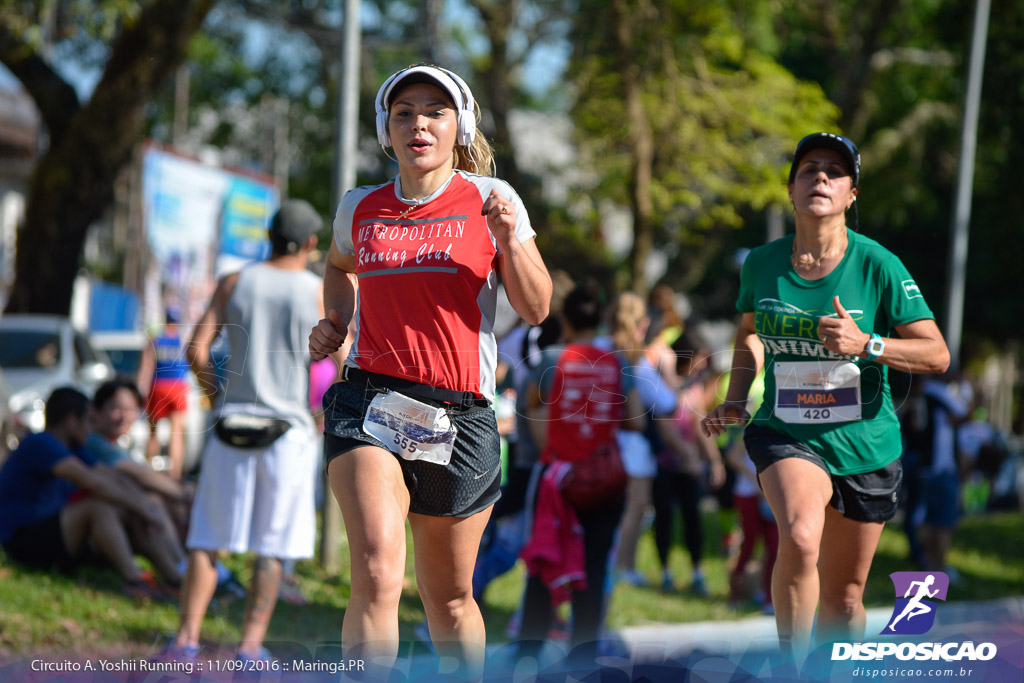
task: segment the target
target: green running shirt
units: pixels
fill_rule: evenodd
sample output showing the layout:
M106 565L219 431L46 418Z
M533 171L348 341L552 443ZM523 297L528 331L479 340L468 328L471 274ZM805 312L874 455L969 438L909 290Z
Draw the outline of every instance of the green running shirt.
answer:
M874 240L847 229L849 245L843 259L830 274L819 280L804 280L793 269L790 258L794 235L786 236L751 251L742 268L740 290L736 306L740 313L753 313L756 331L765 349L765 399L752 421L802 442L822 457L834 475L860 474L886 466L901 454L901 437L887 378L887 366L854 356L843 356L827 350L817 334L817 319L834 314L832 297L837 296L863 332L889 337L896 326L934 317L911 274L897 257Z

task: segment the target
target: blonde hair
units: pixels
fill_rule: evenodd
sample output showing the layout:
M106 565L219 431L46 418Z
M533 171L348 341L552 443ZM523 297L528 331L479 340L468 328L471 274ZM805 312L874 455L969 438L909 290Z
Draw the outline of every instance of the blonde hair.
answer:
M455 144L454 150L454 168L480 175L495 176L496 168L493 149L489 142L479 129L479 124L482 117L478 102L474 107L477 126L473 141L469 146Z
M646 307L643 298L632 292L624 292L617 297L614 303L611 315L612 337L616 349L622 352L630 362L637 362L643 355L643 331L641 326L647 314Z

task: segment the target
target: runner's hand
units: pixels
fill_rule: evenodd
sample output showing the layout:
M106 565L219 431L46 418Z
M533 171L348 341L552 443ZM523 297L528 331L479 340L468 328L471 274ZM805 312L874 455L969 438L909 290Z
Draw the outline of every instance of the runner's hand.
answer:
M499 194L496 189L492 189L482 206L481 215L485 216L489 229L500 246L510 244L515 235L516 217L516 210L513 202Z
M833 300L833 307L836 312L836 317L824 316L818 319L818 335L828 350L841 355L856 356L863 354L868 341L871 335L861 331L856 322L840 302L838 294Z
M309 337L309 349L312 360L319 361L341 348L347 334L347 326L343 324L339 314L335 309L331 309L326 317L320 320L312 330Z
M746 401L727 401L714 408L701 422L701 427L705 436L712 437L725 433L727 427L735 425L741 427L747 424L752 417L745 407Z

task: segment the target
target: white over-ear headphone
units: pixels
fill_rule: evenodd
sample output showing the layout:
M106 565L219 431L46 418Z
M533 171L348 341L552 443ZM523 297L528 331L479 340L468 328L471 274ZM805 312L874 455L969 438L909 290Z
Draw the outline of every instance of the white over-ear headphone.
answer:
M377 140L382 147L391 147L391 142L388 127L389 112L388 107L389 96L396 86L408 76L419 73L427 75L451 96L457 110L457 145L469 146L474 140L476 129L475 101L467 84L455 73L443 68L425 65L417 65L397 72L384 81L378 92L375 101Z

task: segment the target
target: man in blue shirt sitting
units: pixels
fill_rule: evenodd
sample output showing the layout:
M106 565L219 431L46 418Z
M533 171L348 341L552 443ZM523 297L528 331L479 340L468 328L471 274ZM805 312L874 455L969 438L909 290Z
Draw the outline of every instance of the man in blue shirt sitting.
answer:
M125 591L135 597L163 598L153 581L135 562L124 518L125 513L134 514L141 526L156 524L159 518L156 508L144 496L128 495L106 467L96 465L96 460L83 448L90 433L90 403L86 396L69 386L54 390L47 402L45 411L46 431L26 437L0 469L0 543L10 558L27 565L43 568L55 566L67 571L89 560L93 553L108 560L126 581Z

